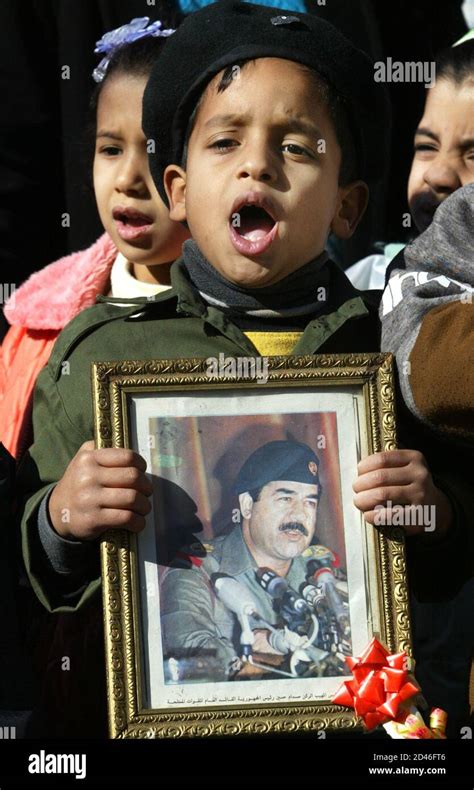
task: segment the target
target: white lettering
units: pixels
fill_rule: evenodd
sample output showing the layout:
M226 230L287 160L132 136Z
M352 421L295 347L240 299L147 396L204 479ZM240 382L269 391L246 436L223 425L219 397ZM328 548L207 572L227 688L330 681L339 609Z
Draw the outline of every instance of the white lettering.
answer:
M218 358L210 357L206 359L206 375L212 379L224 377L237 379L238 378L254 380L263 384L267 383L269 375L269 362L267 357L227 357L221 352Z
M430 273L426 271L414 271L412 272L399 272L391 277L383 294L382 299L382 316L387 315L401 303L404 297L402 286L406 281L412 281L412 287L415 288L432 282L437 284L446 289L451 285L456 285L464 292L473 292L474 288L466 284L444 275L430 276Z
M374 82L386 82L386 70L385 65L382 61L377 61L374 65L375 72L374 75Z
M39 753L31 754L28 761L28 769L29 773L40 774L74 774L76 779L84 779L86 776L86 754L57 754L47 753L42 749Z

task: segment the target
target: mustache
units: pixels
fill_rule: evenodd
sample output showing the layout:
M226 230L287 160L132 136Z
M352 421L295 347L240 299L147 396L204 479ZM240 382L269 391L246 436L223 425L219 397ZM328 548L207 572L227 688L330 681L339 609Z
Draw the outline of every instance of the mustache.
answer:
M308 536L308 532L302 523L298 522L287 522L279 526L279 531L283 532L288 531L297 531L301 532L304 536Z

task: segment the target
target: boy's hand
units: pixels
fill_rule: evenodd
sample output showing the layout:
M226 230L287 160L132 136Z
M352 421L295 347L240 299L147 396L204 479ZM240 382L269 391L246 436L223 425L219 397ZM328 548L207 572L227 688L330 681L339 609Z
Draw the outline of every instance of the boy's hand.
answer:
M418 451L404 449L375 453L362 460L358 465L358 476L352 488L356 492L354 503L363 513L366 521L377 526L394 524L402 527L407 535L425 534L428 540L437 540L443 537L450 528L453 516L450 502L444 493L435 486L424 456Z
M153 490L152 484L145 475L146 463L141 456L129 449L117 448L96 449L92 440L82 445L68 466L64 475L52 492L49 502L49 515L55 531L62 537L67 539L90 540L97 538L105 531L111 528L125 528L134 532L140 532L145 526L145 517L151 510L149 498Z

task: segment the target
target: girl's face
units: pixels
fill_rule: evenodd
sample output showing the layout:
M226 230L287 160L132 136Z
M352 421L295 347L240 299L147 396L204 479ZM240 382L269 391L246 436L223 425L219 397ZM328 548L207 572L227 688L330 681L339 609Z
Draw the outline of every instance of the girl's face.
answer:
M137 279L153 282L169 282L169 266L181 253L182 243L189 237L189 233L181 224L170 219L168 210L156 190L149 170L147 152L147 142L141 127L142 100L147 78L119 74L111 77L104 86L98 101L96 142L93 171L95 196L102 224L120 251L133 266L133 272Z
M435 211L441 202L459 188L474 182L474 80L466 80L459 86L447 79L441 79L428 91L424 114L415 133L415 151L408 186L408 199L411 213L418 229L421 233L430 225Z

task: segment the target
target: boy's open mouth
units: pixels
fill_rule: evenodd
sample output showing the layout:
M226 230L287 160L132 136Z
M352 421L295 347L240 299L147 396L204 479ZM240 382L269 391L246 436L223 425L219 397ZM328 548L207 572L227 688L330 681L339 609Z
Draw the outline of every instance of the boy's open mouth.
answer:
M244 205L238 213L240 223L236 224L236 229L239 234L249 240L255 241L265 237L270 231L275 224L273 219L264 208L254 205Z
M229 228L232 243L239 253L246 255L258 255L267 250L277 234L278 224L271 214L265 198L257 193L249 193L247 201L239 200L232 210L229 220Z

